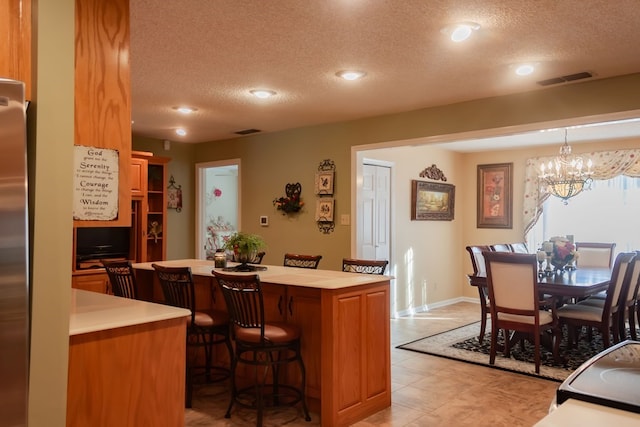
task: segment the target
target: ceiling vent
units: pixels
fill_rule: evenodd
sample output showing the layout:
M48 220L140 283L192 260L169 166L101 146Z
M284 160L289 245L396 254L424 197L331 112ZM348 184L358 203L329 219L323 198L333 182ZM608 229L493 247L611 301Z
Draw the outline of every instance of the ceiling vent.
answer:
M581 72L579 73L573 74L540 81L536 83L542 86L545 86L557 84L564 83L572 81L584 79L592 77L592 74L588 72Z
M252 129L246 129L234 132L235 134L242 135L246 135L256 133L262 132L260 131L262 130L250 128Z

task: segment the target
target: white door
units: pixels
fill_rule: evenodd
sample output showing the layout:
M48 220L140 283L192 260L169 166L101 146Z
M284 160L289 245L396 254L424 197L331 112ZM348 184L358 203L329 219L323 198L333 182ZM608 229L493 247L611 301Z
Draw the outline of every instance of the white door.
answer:
M358 247L358 257L366 259L390 260L390 232L391 168L387 166L365 163L362 167L362 184L357 211L358 219L358 231L357 235Z
M196 255L197 259L213 259L213 255L216 249L222 247L226 238L240 229L240 159L203 163L196 164Z

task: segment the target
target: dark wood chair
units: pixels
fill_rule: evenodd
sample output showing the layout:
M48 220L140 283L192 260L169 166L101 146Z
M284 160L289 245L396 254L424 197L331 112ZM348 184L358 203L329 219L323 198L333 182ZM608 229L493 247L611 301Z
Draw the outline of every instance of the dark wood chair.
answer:
M638 294L640 283L640 251L635 251L636 255L627 274L629 276L628 281L627 290L621 299L622 306L620 308L619 323L620 339L621 341L627 338L625 318L628 319L630 336L630 339L637 340L636 321Z
M583 242L576 242L576 250L578 251L579 255L577 259L577 263L578 267L593 267L612 268L616 243L605 243Z
M486 275L486 269L484 257L482 253L490 251L490 247L486 245L481 245L477 246L467 246L466 249L470 256L472 265L474 271L474 275L483 274L481 275ZM486 323L487 317L490 313L490 306L486 287L481 286L477 286L481 311L481 322L480 333L478 339L481 344L483 341L486 329Z
M101 260L102 265L103 265L108 276L112 291L115 296L133 299L138 299L138 292L136 280L133 268L131 262L128 260L119 260L117 261Z
M510 245L511 244L498 244L490 245L490 250L496 252L512 252L512 249Z
M342 270L346 272L383 275L386 269L388 264L388 260L371 260L348 258L344 258Z
M561 325L567 325L569 341L571 347L577 339L577 331L581 326L594 327L601 331L605 350L611 345L610 336L612 332L615 344L620 341L618 322L621 315L619 302L621 295L625 295L629 280L627 273L636 253L621 253L616 257L612 271L611 278L604 302L596 302L589 298L573 304L567 304L561 307L557 311Z
M305 400L306 373L301 354L301 331L297 325L283 322L265 322L263 293L259 276L255 274L247 275L226 274L213 270L213 274L222 291L230 318L232 335L235 345L231 366L231 400L224 418L230 418L233 404L257 410L257 425L262 426L264 408L279 405L295 405L301 402L306 422L311 420ZM280 370L290 363L298 363L301 375L300 387L280 383ZM239 364L253 366L256 371L255 379L257 383L239 389L236 382L236 374Z
M490 304L491 318L491 337L490 364L494 364L497 350L497 340L500 329L504 330L505 356L509 357L510 347L510 338L507 331L516 331L524 334L533 339L534 347L535 372L539 374L541 358L540 349L542 332L548 331L552 332L554 358L559 361L558 354L561 337L561 332L554 308L550 311L540 309L536 254L524 254L493 252L483 252L487 269L487 280Z
M191 269L187 267L168 267L152 264L160 283L166 304L191 310L191 317L187 327L186 393L185 402L187 408L191 407L194 379L202 370L208 382L212 382L226 380L230 375L230 369L222 366L214 366L212 362L213 356L213 346L217 344L225 344L231 361L233 353L230 339L228 314L223 311L211 309L207 310L197 310L195 289ZM199 364L199 353L196 349L204 348L204 366Z
M527 245L526 242L516 242L514 243L510 243L509 246L511 250L511 252L518 253L522 253L526 254L530 253Z
M302 255L298 254L286 253L284 256L284 260L283 265L286 267L293 267L313 269L317 269L319 263L322 258L322 255Z

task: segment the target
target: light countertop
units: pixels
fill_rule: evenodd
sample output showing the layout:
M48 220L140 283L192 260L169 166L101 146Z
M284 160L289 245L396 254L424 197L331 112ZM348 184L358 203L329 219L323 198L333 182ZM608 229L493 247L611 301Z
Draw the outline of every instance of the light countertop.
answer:
M640 414L621 410L596 404L573 399L569 399L535 425L535 427L572 427L595 426L605 426L609 425L619 427L630 427L640 425Z
M231 274L258 274L261 282L333 290L382 282L387 282L394 277L390 276L354 273L330 270L323 270L267 265L259 265L267 270L245 273L237 273L221 272ZM184 259L180 260L160 261L155 263L164 266L190 266L193 275L211 276L214 268L214 262L209 260ZM153 270L152 263L138 263L132 265L136 269ZM215 269L217 272L222 269Z
M159 304L113 296L105 294L76 289L72 289L72 300L70 317L69 334L74 335L165 320L190 316L191 312L185 309Z

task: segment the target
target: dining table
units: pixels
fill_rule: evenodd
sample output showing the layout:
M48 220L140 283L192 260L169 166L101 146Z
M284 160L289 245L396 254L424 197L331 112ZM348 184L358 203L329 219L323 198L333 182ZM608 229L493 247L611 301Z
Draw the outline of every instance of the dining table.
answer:
M569 270L556 271L538 274L538 292L549 295L561 300L568 299L582 299L608 289L611 276L611 269L607 268L577 268ZM486 273L468 274L469 282L471 286L478 286L487 287L487 280Z

